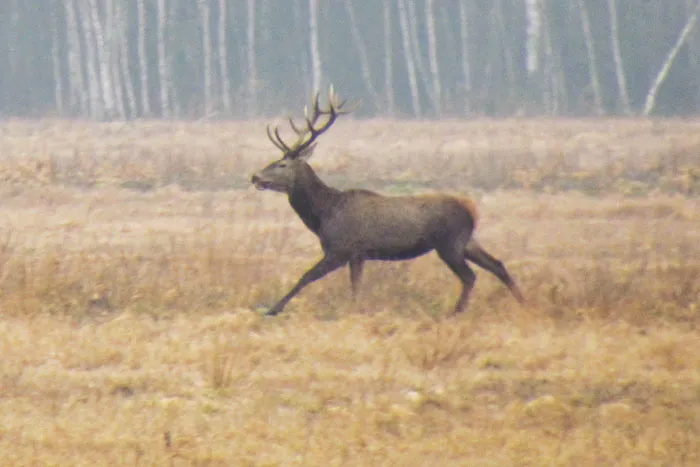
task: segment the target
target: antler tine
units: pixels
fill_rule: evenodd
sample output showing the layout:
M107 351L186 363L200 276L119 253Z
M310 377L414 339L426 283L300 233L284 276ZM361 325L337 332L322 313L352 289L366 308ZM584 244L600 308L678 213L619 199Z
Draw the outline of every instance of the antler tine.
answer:
M279 140L275 139L270 129L270 125L266 125L266 130L268 137L273 144L279 149L283 152L287 150L287 149L286 145ZM276 126L275 130L275 134L279 135L278 134Z
M358 105L352 105L349 109L344 107L348 102L348 100L339 98L332 86L331 87L329 101L331 105L337 114L346 114L351 112L360 106Z
M346 100L344 99L338 102L339 98L334 89L332 84L329 91L329 106L330 110L334 110L337 112L342 110L342 106L345 104Z
M304 135L307 131L296 126L291 116L287 118L293 131L295 131L296 134L300 136Z
M340 115L350 113L358 109L362 104L362 100L359 100L351 104L347 107L345 105L349 103L348 99L340 99L340 102L338 102L339 97L335 92L332 85L331 86L330 95L329 100L334 108L336 114Z
M291 149L290 147L285 144L281 137L279 133L279 128L276 126L274 130L274 133L281 147L280 148L283 152L287 153L292 150Z
M305 116L308 123L309 119L311 122L315 123L318 118L322 113L320 109L319 100L319 96L320 92L318 90L314 95L312 99L312 113L314 115L310 117L308 114L308 107L305 107Z

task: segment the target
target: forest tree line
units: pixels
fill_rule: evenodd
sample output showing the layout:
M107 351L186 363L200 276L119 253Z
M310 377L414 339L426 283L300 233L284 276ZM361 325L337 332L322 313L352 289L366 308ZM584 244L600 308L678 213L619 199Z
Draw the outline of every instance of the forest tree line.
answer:
M331 83L342 96L362 100L361 115L412 118L527 115L574 116L624 115L693 116L700 108L700 33L696 26L700 0L190 0L0 0L0 58L4 66L0 78L0 117L54 117L105 120L144 118L245 118L297 110L316 89L324 92Z

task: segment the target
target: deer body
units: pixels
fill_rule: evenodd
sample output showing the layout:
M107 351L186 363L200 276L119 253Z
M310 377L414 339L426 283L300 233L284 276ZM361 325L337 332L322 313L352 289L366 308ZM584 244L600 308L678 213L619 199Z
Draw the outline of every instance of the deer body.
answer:
M511 289L516 298L522 302L523 296L501 262L487 253L473 238L478 216L474 203L466 198L444 194L409 196L386 196L366 190L354 189L343 191L327 186L316 174L305 160L313 153L316 137L328 128L342 111L331 92L329 111L321 111L318 106L318 95L314 98L313 116L307 115L307 130L299 130L290 119L293 128L300 137L299 142L291 147L283 143L276 129L273 137L268 128L268 135L275 145L284 152L283 158L270 164L252 177L252 183L259 189L267 189L286 193L293 208L307 227L318 236L324 255L267 314L277 315L291 299L308 284L345 265L349 265L353 293L357 292L365 260L404 260L417 257L434 250L462 282L462 291L455 307L455 313L463 310L477 277L466 262L468 260L490 271ZM313 126L320 115L329 115L328 121L320 130Z
M396 260L409 259L426 253L449 241L451 235L462 235L468 240L474 225L473 217L456 199L448 197L389 197L371 193L351 190L339 193L329 212L328 216L320 220L318 234L324 249L343 256L383 260Z

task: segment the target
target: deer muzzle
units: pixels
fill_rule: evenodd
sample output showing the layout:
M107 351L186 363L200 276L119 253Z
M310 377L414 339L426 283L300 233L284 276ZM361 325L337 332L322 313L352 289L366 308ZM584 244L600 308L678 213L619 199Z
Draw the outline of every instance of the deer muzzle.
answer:
M256 174L254 174L251 178L251 183L259 190L264 190L269 189L273 186L272 185L271 183L264 180Z

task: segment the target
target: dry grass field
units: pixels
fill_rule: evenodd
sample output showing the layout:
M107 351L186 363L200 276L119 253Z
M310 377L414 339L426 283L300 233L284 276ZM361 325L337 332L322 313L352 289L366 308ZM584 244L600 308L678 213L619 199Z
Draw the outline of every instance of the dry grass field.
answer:
M280 194L257 192L247 183L250 173L279 155L263 134L265 122L102 124L60 121L6 121L0 127L0 464L4 466L247 466L540 466L661 466L700 465L700 121L520 120L457 122L354 121L350 118L324 136L312 164L326 181L338 187L361 186L392 194L444 191L467 193L479 201L482 219L477 234L484 247L504 260L530 301L521 308L498 281L481 270L469 311L456 317L449 314L459 289L456 278L433 254L410 262L368 264L361 299L351 302L346 269L310 286L276 319L260 316L319 255L320 248Z

